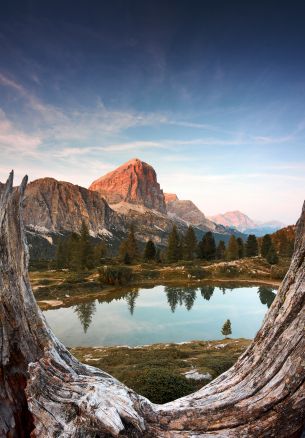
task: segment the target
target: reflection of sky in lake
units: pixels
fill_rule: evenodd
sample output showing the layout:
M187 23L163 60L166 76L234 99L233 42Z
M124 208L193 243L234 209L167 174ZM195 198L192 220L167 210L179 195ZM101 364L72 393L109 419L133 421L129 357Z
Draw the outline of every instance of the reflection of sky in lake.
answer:
M114 299L110 302L94 301L84 303L69 307L44 312L46 318L54 332L65 345L70 346L129 345L137 345L164 342L179 342L191 340L203 340L222 339L221 328L226 319L230 319L232 324L232 337L253 338L260 327L265 314L274 295L271 288L241 287L233 289L225 289L225 293L218 287L203 291L199 288L185 288L157 286L151 289L140 289L135 293L130 292L124 296Z

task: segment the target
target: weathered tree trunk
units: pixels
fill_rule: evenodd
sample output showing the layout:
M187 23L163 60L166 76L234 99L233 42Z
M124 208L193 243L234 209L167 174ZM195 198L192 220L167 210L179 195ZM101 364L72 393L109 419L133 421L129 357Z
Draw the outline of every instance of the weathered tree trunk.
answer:
M31 433L33 437L109 437L113 436L138 437L291 437L302 429L305 415L305 205L298 224L294 256L290 268L266 317L261 328L252 344L231 369L194 394L164 405L154 405L104 372L79 363L52 334L35 302L27 274L28 257L20 213L20 204L26 183L25 179L18 190L12 188L13 179L12 174L0 193L0 293L1 341L0 346L1 360L0 383L0 436L19 437L27 436Z

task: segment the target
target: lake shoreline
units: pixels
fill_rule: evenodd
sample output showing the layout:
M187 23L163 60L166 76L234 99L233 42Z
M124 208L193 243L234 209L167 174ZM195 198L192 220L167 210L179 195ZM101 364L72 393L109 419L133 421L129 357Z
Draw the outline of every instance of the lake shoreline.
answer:
M203 279L199 280L181 279L176 280L172 279L163 279L159 281L151 280L132 282L130 284L122 286L108 286L97 292L87 291L81 294L62 297L61 299L49 299L37 300L37 303L42 310L58 309L62 307L69 307L73 305L91 301L110 294L126 292L132 288L150 288L154 286L161 286L174 285L178 287L180 286L199 287L206 284L213 285L232 284L230 285L239 284L258 286L269 286L277 288L281 285L281 281L271 279L235 278L227 279L229 278L214 278L212 279Z

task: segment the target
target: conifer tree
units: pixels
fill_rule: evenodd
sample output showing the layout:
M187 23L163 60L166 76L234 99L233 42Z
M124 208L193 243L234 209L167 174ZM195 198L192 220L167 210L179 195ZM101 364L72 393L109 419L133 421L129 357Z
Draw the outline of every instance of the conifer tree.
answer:
M94 266L98 266L100 265L103 258L105 257L106 253L106 247L104 243L102 242L96 243L93 249Z
M214 260L216 257L216 245L214 237L212 232L208 231L203 237L198 246L199 251L199 257L206 260Z
M233 333L232 332L231 323L229 319L224 323L224 324L221 331L222 333L225 337L226 337Z
M89 232L88 227L84 221L82 221L82 223L79 241L79 249L80 265L82 270L92 268L94 264L94 259L93 246L90 240L90 236Z
M233 235L231 235L229 241L226 252L226 259L230 261L235 260L239 258L239 246L237 242L236 237Z
M261 256L265 258L266 258L269 251L272 245L272 240L270 234L267 234L263 236L261 248Z
M154 242L152 240L148 240L145 247L144 254L144 260L155 260L156 256L156 250Z
M132 261L130 256L129 255L128 251L127 250L124 254L124 258L123 260L124 264L130 264L131 262Z
M55 264L58 269L65 268L69 265L68 254L68 244L66 240L62 238L61 237L58 241L56 248L55 263Z
M238 245L238 258L240 259L244 257L245 253L245 247L243 239L240 237L239 236L236 240Z
M69 268L73 271L81 271L82 267L81 262L81 258L79 248L79 243L80 237L77 233L73 232L69 237L67 242L68 248L68 262Z
M279 260L275 249L274 245L272 244L267 254L266 259L268 263L272 265L277 264Z
M96 310L96 306L95 301L91 301L93 302L77 304L74 309L83 327L84 333L86 333L92 321L92 317Z
M128 252L128 256L130 260L132 263L135 259L139 258L139 251L137 242L135 236L134 226L132 225L131 225L127 238L122 241L119 250L119 256L122 261L124 261L125 256L126 252Z
M257 256L258 254L258 245L256 237L254 234L250 234L248 237L246 244L246 256L249 257Z
M181 241L176 225L174 225L168 239L167 254L167 261L171 263L176 262L181 258Z
M183 259L188 260L193 260L195 255L195 253L197 246L197 241L193 226L189 226L184 236L183 241Z
M226 249L225 242L222 240L221 239L217 247L216 252L216 258L219 260L223 260L225 257Z

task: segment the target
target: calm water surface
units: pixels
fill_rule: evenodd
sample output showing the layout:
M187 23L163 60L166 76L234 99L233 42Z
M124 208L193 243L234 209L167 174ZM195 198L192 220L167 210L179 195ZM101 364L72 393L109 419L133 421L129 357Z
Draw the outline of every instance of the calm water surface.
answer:
M75 305L71 307L45 311L44 314L49 324L59 339L67 346L139 345L163 342L182 342L192 340L211 340L222 339L221 329L226 319L230 319L232 324L232 337L253 338L260 327L265 314L275 297L275 289L265 286L224 288L205 285L199 288L187 287L174 287L156 286L150 289L131 289L127 292L107 296L100 299Z

